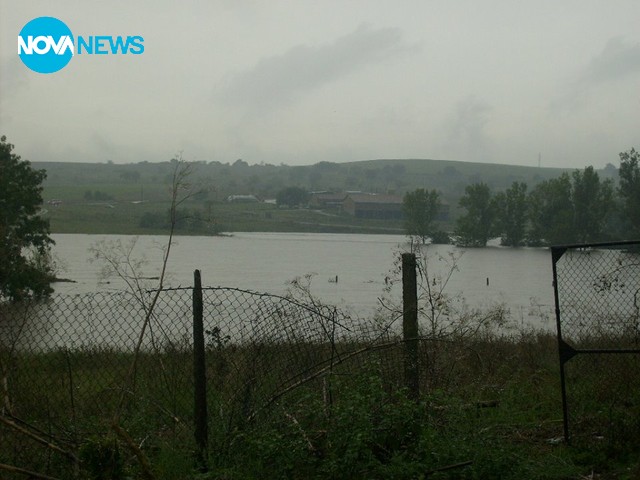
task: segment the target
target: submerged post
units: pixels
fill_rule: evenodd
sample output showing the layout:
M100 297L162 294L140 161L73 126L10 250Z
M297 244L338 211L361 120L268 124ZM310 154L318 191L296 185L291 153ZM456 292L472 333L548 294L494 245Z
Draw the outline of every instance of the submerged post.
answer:
M402 253L403 312L404 367L405 385L408 388L409 394L413 399L418 400L419 396L419 343L417 293L416 260L415 254L411 253Z
M205 349L203 319L203 305L201 279L201 275L199 270L194 270L194 277L193 300L193 326L194 348L194 407L195 439L198 450L197 455L199 467L203 472L207 471L207 450L208 438L207 415L206 376L205 357Z

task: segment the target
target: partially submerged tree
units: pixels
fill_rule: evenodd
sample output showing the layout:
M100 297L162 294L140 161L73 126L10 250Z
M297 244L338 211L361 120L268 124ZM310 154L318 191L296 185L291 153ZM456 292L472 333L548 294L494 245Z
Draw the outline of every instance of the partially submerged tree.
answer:
M560 177L542 182L535 187L529 196L529 216L530 222L529 245L553 245L575 243L584 243L604 240L606 222L613 205L613 187L610 180L602 181L592 167L588 167L581 171L576 169L571 176L564 172Z
M528 243L533 246L569 243L571 238L573 225L573 213L571 197L571 179L567 173L563 173L560 177L544 181L536 186L529 195L529 209L530 227L528 235Z
M431 237L434 232L433 224L441 208L439 193L435 190L428 191L422 188L406 193L403 199L403 210L405 221L405 230L408 236L419 238L422 244L425 244L427 238Z
M466 210L466 214L458 218L456 229L457 243L462 246L471 247L484 247L489 239L493 237L495 232L494 224L495 214L495 210L490 189L488 185L484 183L477 183L465 187L465 195L459 200L459 205Z
M594 242L604 240L604 229L606 221L613 206L613 185L611 180L601 181L598 174L590 165L582 171L578 170L574 171L572 177L572 201L574 213L573 223L574 229L573 240L582 243Z
M501 233L501 244L507 246L519 246L524 242L526 230L527 210L527 196L526 198L527 185L523 182L513 182L512 186L504 192L500 192L494 196L493 202L496 210L496 229Z
M52 290L50 283L53 277L51 265L49 261L50 247L54 242L49 235L49 221L39 216L42 203L42 183L46 176L45 170L34 170L29 162L24 160L13 152L14 146L6 141L4 135L0 139L0 296L13 301L17 301L32 296L38 297L50 294Z

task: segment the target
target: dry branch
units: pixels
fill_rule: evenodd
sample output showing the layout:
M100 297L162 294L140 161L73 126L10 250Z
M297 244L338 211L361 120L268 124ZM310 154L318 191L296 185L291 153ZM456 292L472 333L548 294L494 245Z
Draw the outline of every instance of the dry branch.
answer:
M17 467L5 464L0 463L0 470L24 475L30 478L41 480L59 480L57 478L35 472Z
M146 456L139 447L125 430L117 424L113 423L112 428L116 433L132 451L139 463L142 469L143 478L147 480L157 480L152 470L151 464Z
M65 450L51 442L45 439L23 427L17 424L13 421L7 418L3 415L0 415L0 422L32 439L37 442L45 446L50 449L62 454L75 462L78 462L78 458L71 452Z

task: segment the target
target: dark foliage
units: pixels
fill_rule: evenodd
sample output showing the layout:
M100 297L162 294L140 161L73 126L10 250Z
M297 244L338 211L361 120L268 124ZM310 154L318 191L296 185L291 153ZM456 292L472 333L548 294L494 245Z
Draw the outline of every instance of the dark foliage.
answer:
M49 222L39 215L42 204L42 183L46 176L44 170L34 170L29 161L24 161L13 152L14 146L6 141L6 136L1 136L0 142L0 296L13 300L18 300L30 296L43 296L52 292L50 285L52 274L48 260L50 247L54 242L49 236Z

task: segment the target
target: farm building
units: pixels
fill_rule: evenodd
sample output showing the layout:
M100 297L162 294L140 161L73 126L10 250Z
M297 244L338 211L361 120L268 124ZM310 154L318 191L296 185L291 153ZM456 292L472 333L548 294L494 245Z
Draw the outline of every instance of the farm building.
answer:
M344 211L358 218L383 219L403 219L403 197L396 195L370 194L364 193L354 193L347 195L342 204Z
M309 201L309 206L312 208L338 208L338 209L342 207L342 203L345 198L347 194L345 193L321 192L313 192Z

